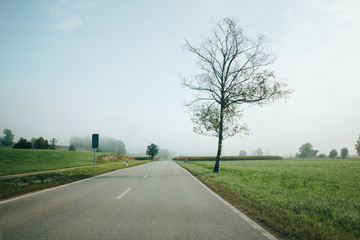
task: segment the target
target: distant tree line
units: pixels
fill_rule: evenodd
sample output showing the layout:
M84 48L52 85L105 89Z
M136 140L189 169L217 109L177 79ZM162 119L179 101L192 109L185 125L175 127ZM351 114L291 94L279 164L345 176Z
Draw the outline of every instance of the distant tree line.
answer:
M322 153L322 154L317 155L319 151L318 150L314 150L312 144L310 143L304 143L299 149L299 153L296 154L296 157L299 158L317 158L315 157L321 158L325 158L327 157L332 158L336 158L338 157L338 153L336 150L336 149L331 150L328 156L327 155ZM348 148L345 147L340 150L340 157L342 158L346 158L349 156L349 152ZM360 142L360 136L358 141L355 147L357 151L359 157L360 156L360 152L357 148Z
M101 137L100 135L99 143L99 147L98 151L115 153L126 154L127 152L125 145L123 141L114 139L110 137L105 137L107 136ZM82 148L91 149L92 145L92 138L91 136L83 137L76 136L72 136L70 140L70 147L71 145L72 149L68 149L73 151L77 149L75 148Z
M28 140L24 138L20 138L18 142L13 146L13 148L20 149L48 149L55 150L56 148L56 146L57 140L54 138L51 139L50 142L42 137L38 137L40 138L32 138L29 142Z
M13 139L14 141L14 135L10 129L4 129L3 132L5 136L1 137L0 138L0 145L7 147L11 147L18 149L51 149L55 150L57 141L54 137L50 141L50 142L42 137L36 138L32 138L30 141L24 138L20 138L17 143L14 144Z
M252 151L250 156L264 156L264 152L263 151L260 147L258 148L257 149ZM239 155L240 156L248 156L247 151L245 150L240 150ZM266 155L270 155L271 154L267 151L266 150Z

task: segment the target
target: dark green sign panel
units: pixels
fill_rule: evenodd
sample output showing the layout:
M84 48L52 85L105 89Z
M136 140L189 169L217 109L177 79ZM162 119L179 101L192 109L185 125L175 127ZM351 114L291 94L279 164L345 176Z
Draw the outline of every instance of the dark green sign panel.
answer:
M99 134L92 134L92 148L98 148L99 146Z

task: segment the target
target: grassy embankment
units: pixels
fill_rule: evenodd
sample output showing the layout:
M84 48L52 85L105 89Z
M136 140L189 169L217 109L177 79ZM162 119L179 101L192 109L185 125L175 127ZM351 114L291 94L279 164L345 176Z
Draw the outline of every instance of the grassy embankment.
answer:
M360 159L311 159L309 160L274 160L226 162L222 162L220 173L216 174L212 173L214 162L189 162L187 167L194 175L229 202L255 220L282 237L292 239L360 239ZM179 163L185 167L185 162Z
M97 153L97 160L96 171L93 167L93 162L94 154L90 152L75 152L47 150L29 150L5 148L0 148L0 176L4 175L49 170L54 170L53 172L0 180L0 199L4 199L21 194L60 185L71 182L83 179L122 168L126 168L126 157L124 156L120 159L112 159L105 162L101 157L109 154ZM139 161L129 157L129 167L149 162L145 160ZM57 169L75 167L83 166L85 167L64 171L54 171Z
M0 148L0 176L5 175L22 173L66 168L82 166L87 166L91 165L94 157L94 153L90 152L73 152L69 151L47 150L21 149L4 148ZM101 154L97 154L98 156Z

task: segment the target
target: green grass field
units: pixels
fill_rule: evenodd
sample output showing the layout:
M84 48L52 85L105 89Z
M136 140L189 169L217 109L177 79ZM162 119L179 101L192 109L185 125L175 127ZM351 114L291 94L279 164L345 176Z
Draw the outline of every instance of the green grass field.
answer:
M23 149L0 148L0 176L4 175L22 173L38 171L58 169L71 167L84 166L92 165L94 157L94 153L90 152L77 152L54 150L45 150Z
M293 239L360 239L360 159L321 159L297 160L272 160L252 161L222 162L220 173L216 174L212 173L214 162L188 162L188 169L203 182L235 206L260 223L275 232L281 237ZM181 165L185 166L184 161Z
M5 179L0 180L0 199L5 199L22 194L39 190L49 188L83 179L119 169L126 168L126 161L122 161L115 163L111 164L107 164L97 165L95 171L93 166L74 169L63 171L56 171L28 176ZM130 167L146 163L151 161L129 160L128 167Z

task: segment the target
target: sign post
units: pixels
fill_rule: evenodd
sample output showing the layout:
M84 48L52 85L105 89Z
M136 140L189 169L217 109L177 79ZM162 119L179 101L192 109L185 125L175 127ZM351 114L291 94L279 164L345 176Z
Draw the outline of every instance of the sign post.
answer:
M92 147L94 150L94 170L95 172L96 160L96 150L99 146L99 134L92 134Z

